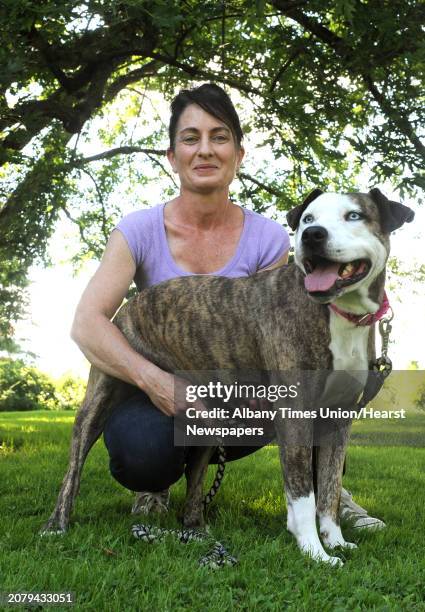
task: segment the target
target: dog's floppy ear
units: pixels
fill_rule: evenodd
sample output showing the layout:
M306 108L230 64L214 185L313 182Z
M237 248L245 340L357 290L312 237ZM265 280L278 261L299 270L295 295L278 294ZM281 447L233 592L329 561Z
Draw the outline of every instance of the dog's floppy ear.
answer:
M386 233L390 233L400 227L406 222L411 222L413 219L415 214L413 210L403 204L391 201L377 188L373 188L369 193L370 196L377 205L380 217L382 229Z
M301 205L299 205L289 211L286 217L289 227L293 230L297 229L302 214L308 205L320 195L325 192L317 188L316 188L308 195Z

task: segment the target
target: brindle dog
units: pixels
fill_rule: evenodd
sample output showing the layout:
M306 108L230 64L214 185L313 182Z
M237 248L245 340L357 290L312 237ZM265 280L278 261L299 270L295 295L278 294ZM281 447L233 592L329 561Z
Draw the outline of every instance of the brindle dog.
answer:
M301 205L290 211L287 218L291 228L297 230L295 263L246 278L231 279L222 277L200 276L177 278L145 290L122 306L113 320L133 348L163 369L172 372L187 370L210 370L327 371L348 369L367 370L367 345L372 328L358 326L330 310L328 304L332 302L350 313L361 314L378 311L382 300L390 232L413 218L413 212L405 206L388 200L377 188L366 194L325 194L316 189ZM275 425L285 483L288 512L287 527L295 536L300 548L317 559L339 565L340 560L327 554L320 541L315 522L317 513L323 542L329 547L352 546L342 538L338 517L343 465L350 421L344 421L336 435L330 433L318 452L313 475L313 443L316 425L313 419L276 419ZM81 471L88 452L101 434L110 411L131 393L132 387L92 367L84 401L76 416L72 437L69 466L54 510L44 528L44 533L65 532L72 507L79 488ZM198 448L186 469L187 493L183 521L186 528L203 526L202 485L212 448ZM298 399L301 408L323 406L329 389L311 388L308 393L301 392ZM352 408L355 404L355 397L348 397L345 403ZM314 479L317 485L316 496L314 492Z

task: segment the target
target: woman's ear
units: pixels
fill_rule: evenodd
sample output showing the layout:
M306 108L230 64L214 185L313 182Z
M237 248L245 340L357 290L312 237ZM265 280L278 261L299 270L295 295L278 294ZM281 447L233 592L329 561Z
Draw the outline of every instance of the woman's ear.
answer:
M245 156L245 150L243 146L240 146L237 153L238 158L237 163L236 172L238 172Z
M172 148L168 148L166 153L167 157L168 160L172 168L173 172L177 173L177 167L175 161L175 156L174 151Z

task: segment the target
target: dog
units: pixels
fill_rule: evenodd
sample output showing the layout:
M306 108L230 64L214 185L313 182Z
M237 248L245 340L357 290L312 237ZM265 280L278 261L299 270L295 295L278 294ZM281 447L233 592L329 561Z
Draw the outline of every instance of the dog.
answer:
M374 327L361 324L361 320L380 310L384 297L385 266L389 253L389 237L391 232L413 219L414 213L409 207L389 200L376 188L367 193L325 193L317 189L287 215L288 224L295 233L295 263L245 278L194 276L173 279L143 291L123 305L113 320L134 349L168 372L203 370L321 371L329 374L298 396L299 407L323 405L333 394L332 373L349 370L367 372ZM343 466L350 422L344 419L335 432L327 432L326 442L317 449L313 466L313 448L316 424L314 419L280 419L275 424L287 500L287 528L295 537L300 549L318 560L338 566L342 560L327 553L322 544L330 548L356 546L344 540L338 518ZM56 505L42 533L62 533L67 529L71 510L78 491L83 464L89 451L102 432L106 420L112 409L130 394L132 387L92 367L84 401L76 416L72 437L69 466L63 481ZM187 491L183 520L185 528L203 527L202 484L213 449L199 447L186 467ZM342 400L350 407L355 407L358 390ZM319 519L321 540L316 525L316 514ZM184 316L185 325L177 322Z

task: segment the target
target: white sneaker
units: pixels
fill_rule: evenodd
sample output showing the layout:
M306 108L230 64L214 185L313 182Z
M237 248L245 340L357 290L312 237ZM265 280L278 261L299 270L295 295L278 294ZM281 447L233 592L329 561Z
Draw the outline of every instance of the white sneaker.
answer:
M134 514L147 514L151 512L162 513L167 513L169 508L170 491L168 487L167 489L157 492L149 492L145 491L141 492L136 492L136 496L131 511Z
M355 502L352 497L351 493L343 488L341 493L340 508L340 518L350 521L353 527L360 529L369 529L378 530L383 529L387 526L383 521L377 518L369 516L367 511Z

